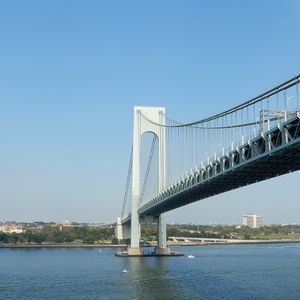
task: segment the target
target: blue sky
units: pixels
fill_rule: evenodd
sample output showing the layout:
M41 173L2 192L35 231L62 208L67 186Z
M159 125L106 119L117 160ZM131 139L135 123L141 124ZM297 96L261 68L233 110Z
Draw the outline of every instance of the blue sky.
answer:
M169 116L181 121L193 121L221 111L248 99L298 73L300 53L300 0L275 1L230 1L0 1L0 219L25 221L38 220L114 221L121 209L132 138L132 114L134 105L165 106ZM298 172L202 201L168 213L167 221L204 223L209 222L241 222L242 213L255 212L262 215L267 223L300 223L298 194L295 189L300 177Z

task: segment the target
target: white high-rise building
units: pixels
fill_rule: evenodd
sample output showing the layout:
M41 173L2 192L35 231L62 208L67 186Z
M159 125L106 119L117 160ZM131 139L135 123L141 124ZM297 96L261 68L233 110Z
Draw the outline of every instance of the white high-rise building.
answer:
M262 226L263 226L262 217L252 213L251 214L247 214L243 216L243 225L252 228L258 228Z

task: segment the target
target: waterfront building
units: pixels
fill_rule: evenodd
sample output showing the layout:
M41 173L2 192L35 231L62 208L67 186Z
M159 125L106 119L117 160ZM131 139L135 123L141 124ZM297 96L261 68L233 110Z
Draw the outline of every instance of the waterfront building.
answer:
M23 228L22 227L17 225L18 224L10 223L4 223L4 224L0 226L0 232L7 233L20 233L24 232Z
M252 228L258 228L262 226L263 226L262 218L263 217L252 213L251 214L247 214L243 216L243 225Z

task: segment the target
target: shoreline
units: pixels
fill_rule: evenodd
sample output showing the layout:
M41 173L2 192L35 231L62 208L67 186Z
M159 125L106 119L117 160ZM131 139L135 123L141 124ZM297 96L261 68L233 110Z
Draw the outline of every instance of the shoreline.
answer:
M240 245L259 244L273 244L292 243L300 243L300 240L242 240L241 241L237 241L217 242L206 242L202 243L188 242L177 242L168 244L168 246L209 246L213 245L217 246L230 245Z
M108 244L95 245L91 244L85 244L81 245L77 244L71 245L73 244L21 244L17 245L9 244L2 244L4 245L0 245L0 249L3 248L110 248L125 247L128 245Z
M238 245L261 244L270 244L293 243L300 243L300 240L232 240L234 241L218 242L207 242L203 243L187 242L167 242L168 246L211 246ZM0 248L20 248L20 249L24 248L28 249L29 248L125 248L128 246L125 244L96 244L98 245L90 244L81 244L83 245L75 244L1 244ZM157 243L152 243L148 245L143 245L140 247L155 247Z

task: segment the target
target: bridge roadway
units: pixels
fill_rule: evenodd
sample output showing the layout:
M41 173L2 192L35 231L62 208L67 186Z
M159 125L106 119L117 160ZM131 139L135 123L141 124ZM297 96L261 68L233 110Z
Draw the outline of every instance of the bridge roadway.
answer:
M140 217L149 215L156 216L162 213L188 204L197 201L254 183L291 172L296 171L300 169L300 115L298 111L297 115L289 119L285 122L253 139L236 149L208 164L203 168L196 171L172 186L166 189L153 199L139 207L138 212ZM122 220L122 224L129 223L131 218L129 215Z
M219 238L203 238L185 237L181 237L171 236L167 238L170 241L179 242L192 243L190 242L208 243L229 243L233 242L236 243L249 241L247 240L229 239Z

